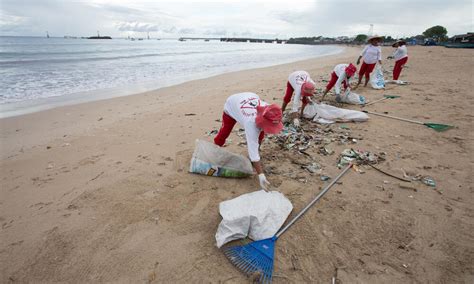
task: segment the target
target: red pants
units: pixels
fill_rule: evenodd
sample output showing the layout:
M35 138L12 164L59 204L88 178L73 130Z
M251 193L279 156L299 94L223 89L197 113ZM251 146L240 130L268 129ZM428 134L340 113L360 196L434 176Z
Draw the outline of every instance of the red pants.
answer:
M333 88L336 83L338 79L338 77L335 72L332 72L331 74L331 78L329 82L326 87L326 91L328 92L329 91ZM346 81L344 79L343 84L344 89L348 88L347 87Z
M222 147L225 143L226 140L230 134L233 128L237 121L223 111L222 121L222 125L217 135L215 136L214 141L215 144ZM264 137L264 133L262 130L259 135L259 143L260 145Z
M395 62L395 65L393 71L393 80L398 80L399 77L402 70L403 66L407 63L408 57L403 57L405 58L400 59Z
M370 74L373 71L375 67L376 63L370 64L366 64L363 60L359 73L359 80L365 75L366 80L369 80Z
M294 90L290 83L288 82L287 81L287 86L286 93L284 97L284 101L287 105L291 100L292 96L294 92ZM309 102L306 96L302 96L303 103L303 107L304 106Z

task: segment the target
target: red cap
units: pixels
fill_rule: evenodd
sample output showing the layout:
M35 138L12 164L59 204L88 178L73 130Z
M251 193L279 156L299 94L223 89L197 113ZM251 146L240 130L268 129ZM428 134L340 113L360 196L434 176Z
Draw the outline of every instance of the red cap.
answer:
M356 66L354 66L351 62L345 69L346 74L350 77L354 75L355 74L357 70Z
M315 87L313 83L309 82L304 82L301 87L301 95L304 96L312 96L314 92Z
M255 121L256 125L260 128L266 133L272 134L276 134L280 132L283 128L282 117L282 111L280 107L275 104L263 106L257 106L257 115Z

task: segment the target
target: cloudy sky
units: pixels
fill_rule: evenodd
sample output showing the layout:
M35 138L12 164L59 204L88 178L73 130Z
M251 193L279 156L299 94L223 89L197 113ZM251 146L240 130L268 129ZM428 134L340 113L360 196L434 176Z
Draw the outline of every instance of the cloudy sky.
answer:
M447 28L449 36L473 31L473 0L322 0L267 0L232 0L192 1L178 0L174 1L124 0L0 0L0 35L18 35L44 36L47 30L51 36L87 36L95 34L98 29L102 35L109 35L113 37L145 36L148 31L152 37L173 38L184 36L284 38L321 35L325 36L354 35L368 32L371 23L375 34L399 37L419 34L433 25L441 25Z

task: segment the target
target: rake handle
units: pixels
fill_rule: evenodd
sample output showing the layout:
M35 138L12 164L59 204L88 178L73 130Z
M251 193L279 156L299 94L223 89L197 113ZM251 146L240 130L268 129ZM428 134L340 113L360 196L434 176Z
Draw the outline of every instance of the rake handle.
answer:
M379 99L372 102L370 102L366 104L362 105L364 107L369 105L374 104L381 101L388 99L388 97L384 97L384 98Z
M401 118L389 115L383 114L367 111L362 111L366 113L380 116L394 119L407 122L418 124L425 125L425 123L419 121L411 120L403 118Z
M332 186L354 165L350 164L344 168L344 169L338 176L334 178L334 180L323 189L313 200L294 217L288 224L275 235L275 238L278 238L280 236L287 230L315 204Z

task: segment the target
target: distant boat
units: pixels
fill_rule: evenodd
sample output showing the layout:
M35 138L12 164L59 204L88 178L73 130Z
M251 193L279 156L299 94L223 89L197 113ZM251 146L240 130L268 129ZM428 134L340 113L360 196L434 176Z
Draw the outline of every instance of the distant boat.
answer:
M50 38L48 31L46 31L46 37L49 38Z
M142 38L138 38L139 41L142 41L144 39Z
M100 36L99 31L97 31L97 36L93 36L86 38L89 39L113 39L109 36Z

